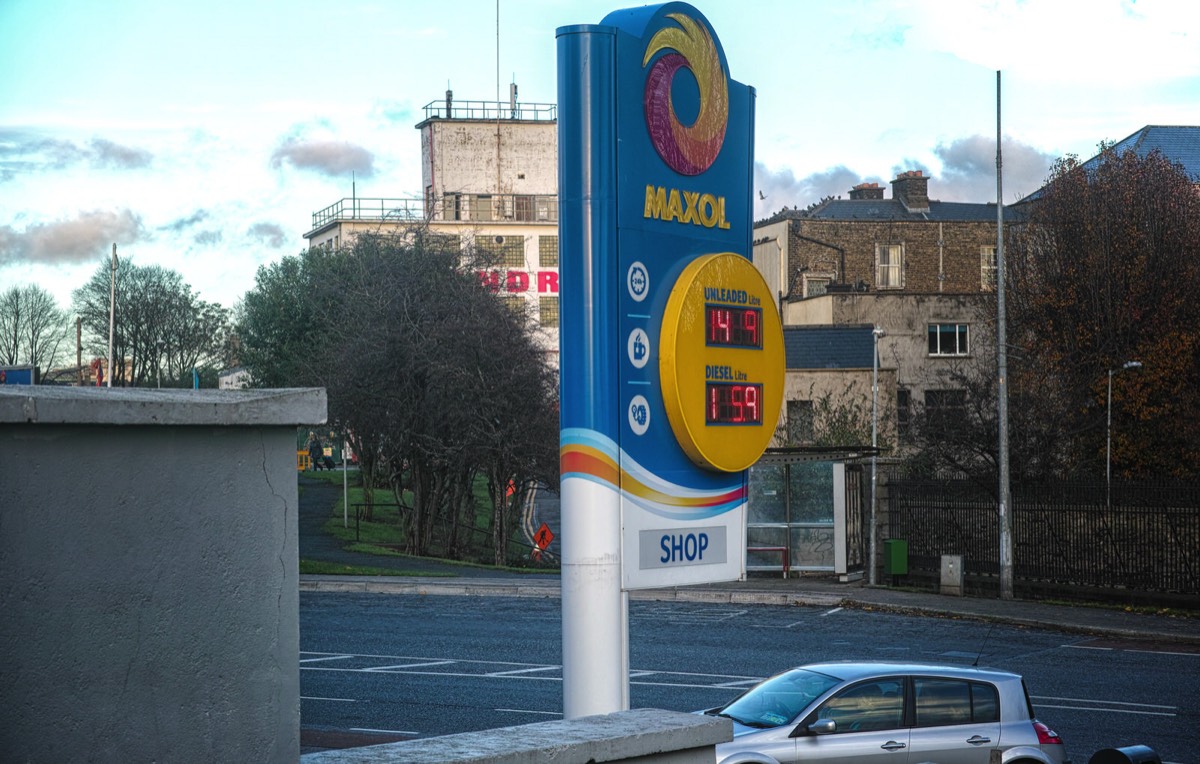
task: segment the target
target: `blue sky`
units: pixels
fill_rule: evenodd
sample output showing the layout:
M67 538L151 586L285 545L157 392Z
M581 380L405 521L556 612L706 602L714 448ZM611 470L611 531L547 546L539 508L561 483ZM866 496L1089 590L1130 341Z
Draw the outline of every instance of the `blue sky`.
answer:
M350 195L353 176L359 197L417 197L421 189L419 123L425 106L453 88L456 100L494 100L515 78L521 101L553 103L556 97L556 27L598 22L610 11L637 3L548 0L457 0L453 3L401 0L310 2L0 0L0 249L0 289L33 282L51 291L64 307L116 244L122 257L175 269L205 298L231 307L254 283L256 268L301 251L313 212ZM756 219L786 206L803 206L864 181L888 182L899 170L922 169L931 175L930 196L946 200L995 200L996 70L1003 70L1004 195L1008 202L1040 187L1053 160L1066 154L1091 157L1100 141L1117 141L1147 124L1200 125L1200 4L1190 0L898 0L891 2L791 0L697 0L723 45L733 78L756 88Z

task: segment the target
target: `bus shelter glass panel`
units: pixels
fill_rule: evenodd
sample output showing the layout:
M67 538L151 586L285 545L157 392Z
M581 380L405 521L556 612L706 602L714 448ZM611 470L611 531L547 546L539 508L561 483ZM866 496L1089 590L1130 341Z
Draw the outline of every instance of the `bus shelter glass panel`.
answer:
M829 462L805 462L790 464L759 464L751 467L749 478L750 493L747 517L747 571L781 571L783 564L783 550L787 550L789 565L792 570L835 571L835 500L834 465Z
M796 570L833 571L835 567L834 491L833 464L826 462L807 462L789 465L789 534L792 565Z
M783 550L789 549L787 495L787 476L786 465L752 465L749 476L749 489L750 495L747 512L747 552L746 562L748 571L782 571Z

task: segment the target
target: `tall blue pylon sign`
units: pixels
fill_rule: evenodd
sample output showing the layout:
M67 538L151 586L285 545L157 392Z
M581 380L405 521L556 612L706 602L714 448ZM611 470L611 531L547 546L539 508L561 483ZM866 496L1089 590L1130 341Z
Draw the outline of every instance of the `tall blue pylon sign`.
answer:
M612 12L599 23L558 29L561 332L560 336L564 710L568 718L628 708L625 592L634 589L744 578L747 470L765 450L777 425L783 394L783 339L775 299L751 262L754 89L733 81L717 35L705 17L688 3L673 3Z

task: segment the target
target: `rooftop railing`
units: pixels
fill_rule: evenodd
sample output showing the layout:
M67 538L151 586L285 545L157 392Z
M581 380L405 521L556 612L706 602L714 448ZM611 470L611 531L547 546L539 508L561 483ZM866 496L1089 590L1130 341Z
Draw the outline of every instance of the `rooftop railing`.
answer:
M556 223L558 219L558 197L553 195L490 194L448 194L441 198L427 202L419 198L344 198L312 215L313 231L335 222L358 221L383 223L460 222Z
M491 121L502 120L551 121L556 119L556 104L492 101L464 101L449 99L431 102L424 107L425 119L440 118L486 120Z

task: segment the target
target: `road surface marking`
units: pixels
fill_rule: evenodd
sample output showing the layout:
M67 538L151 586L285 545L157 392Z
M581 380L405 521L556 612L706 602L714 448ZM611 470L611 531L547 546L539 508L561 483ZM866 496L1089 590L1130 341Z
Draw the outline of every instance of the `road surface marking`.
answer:
M359 702L355 699L331 698L323 697L305 696L301 696L301 700L312 700L336 702Z
M418 663L401 664L360 669L362 671L370 672L375 671L392 671L404 669L417 668L452 664L456 662L452 660L443 660L439 661L434 661Z
M414 731L409 731L391 730L368 728L350 728L350 731L357 732L388 734L411 736L419 735L421 733Z

